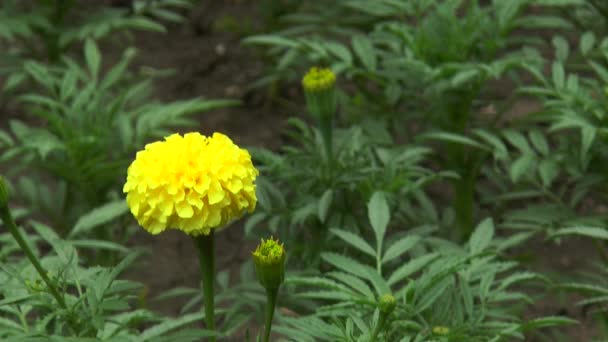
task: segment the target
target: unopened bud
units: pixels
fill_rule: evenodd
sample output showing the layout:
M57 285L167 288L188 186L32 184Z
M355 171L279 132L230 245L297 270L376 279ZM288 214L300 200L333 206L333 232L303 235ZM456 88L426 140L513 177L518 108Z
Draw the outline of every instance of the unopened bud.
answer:
M268 290L275 290L279 288L284 279L286 254L283 244L279 244L279 241L272 238L266 240L262 240L253 253L253 258L257 277L262 286Z

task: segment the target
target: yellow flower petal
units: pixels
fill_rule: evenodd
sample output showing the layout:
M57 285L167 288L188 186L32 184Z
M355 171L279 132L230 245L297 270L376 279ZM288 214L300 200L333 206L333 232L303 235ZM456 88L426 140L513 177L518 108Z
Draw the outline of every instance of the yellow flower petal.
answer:
M168 229L178 229L192 235L209 234L210 230L223 225L241 216L245 210L252 211L256 206L255 181L259 171L253 166L249 153L236 145L225 135L216 132L209 138L195 132L183 135L173 134L160 141L147 144L143 150L138 152L135 159L127 171L127 178L122 191L127 194L127 204L142 227L154 235Z

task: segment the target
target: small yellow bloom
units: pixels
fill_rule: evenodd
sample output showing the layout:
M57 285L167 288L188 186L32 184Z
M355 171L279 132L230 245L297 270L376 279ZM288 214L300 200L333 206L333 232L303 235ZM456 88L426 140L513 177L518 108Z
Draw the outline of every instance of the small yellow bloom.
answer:
M316 92L328 90L334 87L336 80L335 74L331 70L327 68L312 67L309 71L304 77L302 81L302 85L305 91L310 92Z
M250 154L236 145L225 135L215 132L211 138L197 133L188 133L183 136L175 133L161 141L148 144L143 151L139 151L127 172L127 180L122 190L127 194L127 203L132 213L142 227L152 234L157 234L167 229L179 229L190 235L209 234L211 229L222 226L234 219L241 217L245 211L253 212L257 202L254 183L259 171L253 166Z

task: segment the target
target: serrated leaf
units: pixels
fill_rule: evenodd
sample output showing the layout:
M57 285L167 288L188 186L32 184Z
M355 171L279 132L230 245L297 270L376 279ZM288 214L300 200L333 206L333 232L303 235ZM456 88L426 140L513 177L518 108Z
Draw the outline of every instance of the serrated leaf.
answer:
M555 88L559 89L563 89L565 86L565 71L562 63L555 61L552 65L552 78Z
M509 170L509 174L511 179L516 184L521 178L524 175L532 168L536 159L533 154L526 153L522 155L512 163Z
M599 227L593 227L581 226L579 227L570 227L559 229L555 233L551 234L551 237L558 237L566 235L576 235L588 237L605 240L608 240L608 229Z
M585 56L591 51L594 46L596 41L596 37L592 31L587 31L581 36L579 45L580 49L582 55Z
M390 276L388 280L388 284L392 286L393 285L409 276L414 273L418 271L432 261L439 257L439 253L430 253L411 260L395 270Z
M486 249L489 245L494 235L494 224L492 218L485 218L476 228L470 238L469 243L469 249L472 255L476 255Z
M352 246L369 255L374 258L376 257L376 251L364 240L359 236L350 232L344 230L336 229L331 229L330 231L337 236Z
M385 195L381 192L375 192L370 199L367 205L368 213L368 217L374 231L376 239L377 246L377 250L381 250L382 244L387 227L390 220L390 212L388 204Z
M330 207L333 199L333 189L329 189L324 192L324 193L318 202L318 216L321 222L325 223L328 213Z
M84 54L85 52L85 59L90 72L93 78L97 78L100 66L101 60L101 56L99 51L95 43L92 39L87 39L85 43Z
M544 186L549 187L558 175L559 171L558 164L554 161L549 159L545 159L540 161L538 168L539 175Z
M382 263L386 263L400 256L401 256L419 242L422 239L418 236L407 236L396 241L386 250L382 258Z
M97 226L107 223L128 212L129 208L124 200L113 201L100 207L94 209L85 215L81 216L68 236L73 237L85 232L89 232Z
M367 36L361 35L357 35L352 38L352 46L355 53L362 63L368 70L375 71L377 63L376 56L373 45Z

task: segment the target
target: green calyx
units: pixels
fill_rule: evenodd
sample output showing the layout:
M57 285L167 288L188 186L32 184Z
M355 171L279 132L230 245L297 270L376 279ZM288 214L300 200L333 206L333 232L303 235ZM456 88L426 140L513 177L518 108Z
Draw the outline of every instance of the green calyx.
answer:
M380 312L386 315L390 315L394 310L396 306L396 302L395 297L390 294L385 294L379 298L378 305Z
M272 238L266 240L262 239L261 243L257 246L256 250L252 253L257 277L260 283L267 289L278 289L283 281L285 272L285 263L286 255L284 247L279 241Z
M304 90L308 111L319 121L321 125L331 125L332 118L336 112L337 106L336 89L335 84L336 80L336 76L330 69L314 67L303 77L302 83Z

